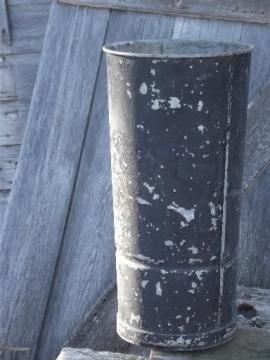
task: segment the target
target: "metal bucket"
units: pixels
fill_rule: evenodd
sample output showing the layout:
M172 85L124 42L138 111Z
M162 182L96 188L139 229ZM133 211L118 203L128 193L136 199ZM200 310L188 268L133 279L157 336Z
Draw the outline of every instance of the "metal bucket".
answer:
M226 342L233 337L236 321L236 293L240 198L250 61L251 46L239 44L206 42L174 41L118 42L104 47L107 56L109 111L115 232L117 255L118 311L117 326L118 334L128 342L186 351L213 347Z

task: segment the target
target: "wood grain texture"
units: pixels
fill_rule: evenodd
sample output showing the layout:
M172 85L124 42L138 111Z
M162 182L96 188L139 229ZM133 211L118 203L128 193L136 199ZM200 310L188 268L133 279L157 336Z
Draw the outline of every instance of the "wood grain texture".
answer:
M22 139L25 126L30 103L30 99L21 99L23 100L5 101L0 102L0 146L7 145L17 145L22 143Z
M117 301L116 286L114 286L109 288L107 292L97 300L96 304L92 308L91 310L85 317L78 327L78 328L73 331L68 341L64 343L64 346L80 348L90 348L95 351L119 352L123 353L127 352L130 347L130 345L119 337L116 331L116 323ZM105 328L107 336L104 337Z
M10 191L0 191L0 235L3 225L4 218L6 209L8 202Z
M258 330L250 329L238 329L233 339L225 345L209 350L195 352L169 353L157 350L153 350L150 359L153 360L220 360L258 360L256 359L265 360L269 359L270 353L270 347L269 343L270 337L270 333L267 331L256 329Z
M78 165L93 91L100 59L100 52L107 26L108 12L88 9L65 7L54 3L44 45L43 53L28 118L27 127L14 186L7 211L0 244L0 286L1 290L0 307L0 326L1 340L8 345L30 347L30 354L21 355L21 359L34 360L37 344L61 243ZM12 355L7 352L2 355L3 360L10 360Z
M56 355L65 340L69 338L72 330L80 324L95 302L99 295L103 293L107 286L115 281L113 223L110 162L106 78L105 56L103 56L96 87L92 110L90 116L89 125L72 205L66 229L63 246L54 285L51 296L45 323L43 330L37 359L47 359ZM137 39L170 37L173 29L174 19L169 17L144 14L126 13L114 11L111 14L105 43L132 38Z
M100 351L103 350L111 352L127 352L132 353L139 350L121 340L116 332L117 295L115 286L114 290L110 290L106 296L100 298L89 314L85 318L81 324L74 332L71 337L70 341L66 342L64 346L75 348L90 348L96 351ZM255 288L249 288L242 286L238 286L238 293L237 304L244 304L255 309L255 315L251 314L247 314L243 311L238 317L238 326L242 328L262 328L265 330L270 331L270 290ZM107 333L106 337L104 337L104 333Z
M0 195L3 190L6 195L7 191L11 189L15 172L19 155L20 148L21 147L17 145L13 145L11 146L0 146ZM4 209L4 203L3 205L2 203L0 214L0 221L1 225L3 223ZM7 204L6 200L5 204ZM1 226L0 224L0 228L1 230Z
M31 97L34 85L36 79L36 75L40 57L40 53L32 53L30 54L0 55L0 101L16 99L21 98L27 98Z
M8 11L7 7L6 0L1 0L0 3L0 44L5 44L6 46L10 45L11 39L10 33L9 18Z
M270 249L268 225L270 220L269 202L270 194L270 140L269 136L270 130L270 118L269 114L270 108L269 103L270 85L267 85L253 102L250 107L247 126L243 189L242 200L242 208L240 228L240 265L239 282L247 286L256 286L264 288L270 288L269 259Z
M36 2L32 3L27 3L19 2L18 5L11 5L11 0L8 3L8 9L12 41L9 45L0 42L0 54L5 55L26 53L40 53L46 28L48 17L49 16L50 2L44 3L40 3Z
M256 286L264 288L270 288L269 258L270 250L269 234L270 212L269 204L270 192L270 167L269 165L260 170L256 178L248 189L244 193L242 197L242 202L240 235L240 265L239 282L247 286Z
M148 12L178 16L188 16L198 18L215 19L219 19L250 22L259 23L270 23L270 5L268 0L229 0L225 1L221 0L209 0L205 1L197 0L150 0L146 1L140 0L64 0L58 0L59 2L68 4L95 7L107 8L127 11L133 11Z
M131 355L127 354L116 353L106 352L102 352L98 353L93 351L89 349L83 349L63 348L57 359L58 360L146 360L145 358L138 356Z
M9 26L10 32L9 37L13 41L0 41L0 191L11 189L19 153L17 144L21 144L33 88L46 26L49 13L50 1L43 1L43 2L27 0L22 0L18 2L10 0L7 3L6 13L8 13ZM0 214L0 226L2 225L3 217L5 213L4 208L8 201L2 202ZM4 26L3 17L4 11L2 7L0 13L1 19L0 24ZM10 154L11 158L6 157ZM6 145L9 146L7 151Z
M265 330L270 331L270 289L251 288L242 286L238 286L238 297L237 301L238 305L248 305L247 310L247 312L243 311L243 313L238 315L238 321L239 327L243 328L252 327L262 328ZM253 316L248 310L251 305L255 310L256 314Z
M269 138L270 130L270 105L269 101L270 93L270 84L268 84L264 87L263 87L255 99L250 103L248 114L248 120L246 133L245 148L246 146L244 167L243 184L244 190L251 186L256 179L260 172L264 170L270 163L270 136Z

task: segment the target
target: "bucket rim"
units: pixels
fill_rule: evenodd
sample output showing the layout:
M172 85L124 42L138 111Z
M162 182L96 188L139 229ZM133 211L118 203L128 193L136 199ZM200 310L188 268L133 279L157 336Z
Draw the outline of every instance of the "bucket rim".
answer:
M148 39L146 40L123 41L108 43L103 46L103 51L110 55L115 55L123 57L148 58L159 59L183 59L206 58L210 58L231 56L249 53L254 49L254 45L250 44L238 42L230 42L206 40L197 40L175 39ZM191 46L196 47L199 49L206 49L209 50L205 52L201 51L191 53L173 53L163 53L164 45L179 45L179 51L181 46ZM152 52L146 51L132 51L132 47L141 47L145 46L146 48L152 46L161 45L160 52L156 51ZM215 47L217 51L208 52ZM222 47L224 47L224 50L217 50Z

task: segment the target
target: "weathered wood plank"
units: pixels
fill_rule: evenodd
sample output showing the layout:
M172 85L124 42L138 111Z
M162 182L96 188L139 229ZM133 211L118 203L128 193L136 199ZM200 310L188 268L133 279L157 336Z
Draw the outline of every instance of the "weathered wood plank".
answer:
M191 359L204 360L254 360L260 359L263 360L268 360L270 355L270 347L269 343L270 337L270 332L264 330L254 329L238 329L232 341L222 346L209 350L190 352L166 352L159 350L152 350L150 359L155 360L193 360ZM119 360L123 359L130 360L146 360L146 358L132 355L115 353L94 352L89 349L84 349L64 348L59 356L56 360L99 360L112 359Z
M258 359L265 360L269 359L270 353L270 334L268 331L251 329L238 329L233 339L233 340L222 346L213 349L189 353L168 353L157 350L153 350L150 359L153 360L216 360L256 360Z
M103 360L106 358L105 357L89 349L77 349L75 352L73 349L69 348L64 348L61 352L57 358L57 360L73 360L84 359L99 360Z
M0 55L0 101L22 98L27 98L31 97L35 81L40 57L40 53L34 53L30 54L5 55L4 56Z
M270 250L269 234L270 212L269 202L270 194L270 167L268 163L257 175L256 179L244 193L242 197L241 225L240 230L240 250L241 254L240 259L240 272L239 277L241 283L247 286L256 286L264 288L270 288L269 258Z
M10 45L11 39L10 34L9 19L7 7L6 0L0 0L0 44Z
M0 233L3 226L4 216L5 216L6 208L8 203L9 195L10 192L8 191L0 191Z
M237 302L240 309L241 306L241 312L239 309L239 314L238 319L239 323L239 327L255 327L262 328L266 330L270 331L270 290L266 289L254 288L250 288L242 286L238 286L238 298ZM251 309L254 308L255 312Z
M8 0L8 5L10 6L26 4L37 4L35 3L47 4L52 2L52 0Z
M225 1L221 0L209 0L205 1L197 0L149 0L147 1L139 0L63 0L58 0L59 2L69 4L113 9L146 12L179 16L188 16L198 18L215 19L232 20L259 23L270 23L270 5L268 0L229 0Z
M12 185L13 180L17 164L17 161L7 160L9 161L1 161L0 159L0 190L10 190ZM1 152L1 148L0 146L0 150Z
M47 302L62 239L81 151L92 96L96 79L96 75L100 60L100 51L107 28L108 12L98 10L69 7L54 4L52 10L44 45L43 52L28 118L27 129L15 182L6 215L0 245L0 286L1 290L0 305L0 328L1 340L7 345L30 347L30 352L26 355L21 354L20 359L34 359L41 326L45 314ZM2 355L2 360L10 360L13 354L6 352Z
M270 140L269 136L270 130L270 120L269 116L270 108L269 104L270 88L268 84L261 92L261 93L254 101L250 107L247 126L243 189L240 234L240 264L239 281L246 286L256 286L264 288L270 288L269 259L270 249L268 225L270 220L269 202L270 192Z
M20 147L17 145L13 146L0 146L0 193L3 191L10 190L12 187L13 180L15 173L18 159L19 155L19 151ZM4 208L2 204L2 207L0 213L0 221L2 225L3 222ZM5 204L7 203L6 201ZM1 230L1 225L0 227Z
M12 6L9 1L8 9L10 22L12 41L9 45L0 43L0 54L4 55L20 53L35 53L41 51L43 39L45 34L46 26L48 18L50 6L50 2L46 3L38 3L26 4L20 3L20 5Z
M16 109L16 102L12 102L14 107L10 111L6 111L2 108L2 104L0 102L0 146L5 145L17 145L22 143L22 139L26 121L27 115L28 114L27 109L21 111L21 109Z
M91 310L85 317L83 320L70 336L70 339L64 343L64 346L80 348L90 348L96 351L122 352L125 353L129 349L130 345L119 337L116 331L116 319L117 305L116 286L108 289L106 293L98 299L96 303ZM104 338L104 332L105 328L107 336Z
M109 291L107 295L101 298L86 317L78 328L73 333L69 341L63 345L74 348L90 348L96 351L106 350L112 352L126 352L128 348L128 344L122 341L116 333L116 317L117 309L116 286L114 289ZM242 310L238 317L238 326L242 328L254 328L258 327L268 331L270 331L270 290L255 288L249 288L242 286L238 288L238 297L237 304L242 306ZM253 314L247 309L251 308L255 309ZM106 333L106 337L104 337L104 333Z
M145 358L137 356L125 354L117 353L102 352L98 353L93 351L89 349L83 349L63 348L57 359L58 360L105 360L109 359L114 360L146 360Z
M264 168L269 165L270 159L270 106L269 102L270 92L270 83L264 88L262 89L258 95L249 106L247 128L245 144L245 158L243 180L243 184L244 190L248 188Z
M98 297L115 279L113 224L109 143L108 114L107 109L105 56L104 55L98 77L90 120L76 187L66 231L58 269L40 344L41 350L38 360L54 357L71 333L82 321L86 313L88 313ZM169 17L143 14L127 13L113 11L110 18L107 34L106 42L129 39L157 38L170 37L173 29L174 19Z

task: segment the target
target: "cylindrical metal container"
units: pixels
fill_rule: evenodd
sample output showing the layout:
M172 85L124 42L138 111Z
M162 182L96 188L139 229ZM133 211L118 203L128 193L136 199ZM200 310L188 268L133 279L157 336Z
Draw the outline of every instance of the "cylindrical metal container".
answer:
M120 336L131 343L165 347L175 350L193 350L213 347L232 339L236 321L236 287L240 197L251 46L227 43L176 41L167 40L118 43L106 46L107 60L114 214L117 257L118 310L117 327Z

